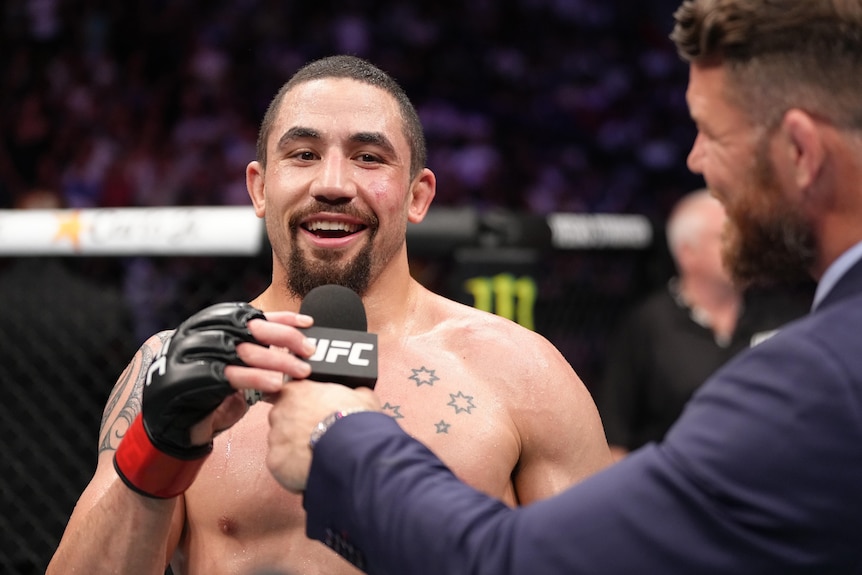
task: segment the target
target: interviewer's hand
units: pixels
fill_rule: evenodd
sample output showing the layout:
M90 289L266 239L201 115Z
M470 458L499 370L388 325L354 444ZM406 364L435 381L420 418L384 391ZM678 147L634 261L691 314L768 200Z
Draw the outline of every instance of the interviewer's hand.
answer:
M380 402L372 390L362 387L354 389L338 384L302 380L288 382L275 401L269 415L270 426L267 465L276 480L287 490L297 493L305 491L312 458L312 451L309 445L311 433L321 421L331 414L338 411L361 410L381 411Z

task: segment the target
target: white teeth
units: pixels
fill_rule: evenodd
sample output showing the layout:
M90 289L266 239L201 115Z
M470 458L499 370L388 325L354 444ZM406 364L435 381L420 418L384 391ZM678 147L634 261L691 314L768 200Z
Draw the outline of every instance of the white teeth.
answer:
M307 224L307 228L311 231L340 231L348 233L352 233L358 230L358 226L354 224L350 224L345 222L321 221L313 221Z

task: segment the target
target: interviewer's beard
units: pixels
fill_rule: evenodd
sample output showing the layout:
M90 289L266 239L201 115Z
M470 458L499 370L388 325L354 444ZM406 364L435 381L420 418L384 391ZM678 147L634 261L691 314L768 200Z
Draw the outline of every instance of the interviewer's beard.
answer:
M752 285L765 286L783 284L796 284L809 279L815 262L816 246L812 228L794 206L789 205L782 193L773 169L767 158L765 147L760 149L755 158L754 182L744 194L739 202L725 206L728 217L722 254L725 265L738 286L743 287Z

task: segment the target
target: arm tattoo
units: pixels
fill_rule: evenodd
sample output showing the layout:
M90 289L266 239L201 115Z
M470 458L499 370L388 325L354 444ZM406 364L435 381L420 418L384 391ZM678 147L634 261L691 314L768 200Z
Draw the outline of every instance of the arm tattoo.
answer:
M103 413L100 430L100 438L99 453L115 450L141 409L142 404L141 397L148 370L156 355L157 351L145 343L123 372L113 390ZM130 385L132 388L125 403L113 419L109 419L117 408L120 400ZM160 344L164 345L171 332L164 332L159 334Z

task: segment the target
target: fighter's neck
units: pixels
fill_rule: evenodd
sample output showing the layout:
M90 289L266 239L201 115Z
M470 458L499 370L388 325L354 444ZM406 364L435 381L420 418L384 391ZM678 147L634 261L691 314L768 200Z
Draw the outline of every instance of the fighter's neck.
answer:
M362 297L365 308L369 331L379 332L392 330L394 326L405 324L412 315L416 314L423 288L412 278L408 276L397 282L377 281ZM294 296L282 287L273 283L268 286L265 291L251 301L250 304L265 312L270 311L300 311L301 299Z

